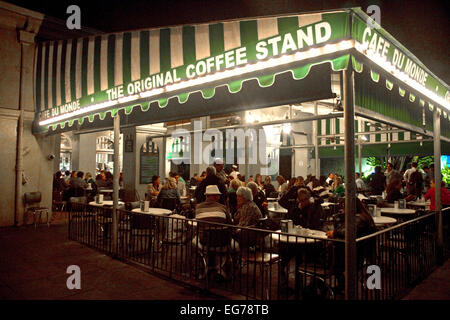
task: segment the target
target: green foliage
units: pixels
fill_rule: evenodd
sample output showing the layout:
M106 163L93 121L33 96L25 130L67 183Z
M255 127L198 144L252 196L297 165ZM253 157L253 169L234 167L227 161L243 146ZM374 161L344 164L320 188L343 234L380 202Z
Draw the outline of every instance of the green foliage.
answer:
M421 169L425 166L429 166L434 163L434 156L427 156L421 157L415 156L412 160L418 163L418 167Z
M446 184L446 185L450 184L450 168L447 166L445 166L445 168L441 170L442 176L442 182L443 180Z

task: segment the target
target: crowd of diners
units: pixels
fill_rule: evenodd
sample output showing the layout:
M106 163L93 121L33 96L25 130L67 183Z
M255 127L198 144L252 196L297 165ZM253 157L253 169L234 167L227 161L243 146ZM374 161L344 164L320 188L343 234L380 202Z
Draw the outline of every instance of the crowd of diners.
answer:
M328 238L345 239L344 199L345 186L341 177L335 173L317 178L313 175L290 177L288 181L281 175L276 177L276 188L270 177L257 174L246 179L239 173L237 165L233 165L231 170L226 170L222 159L218 158L200 174L195 173L187 183L178 173L171 172L163 184L160 176L153 176L152 181L148 186L146 197L152 207L158 207L173 210L180 207L183 214L182 198L191 200L183 206L190 208L185 215L198 221L213 222L251 228L261 228L261 220L265 221L264 228L271 230L280 230L280 219L273 218L269 213L268 198L286 209L288 213L282 218L292 220L295 225L310 229L326 231ZM424 168L422 173L418 168L417 163L413 162L410 168L404 172L399 172L393 168L392 164L388 163L384 172L380 166L375 167L375 172L369 177L367 185L357 172L355 178L357 192L367 195L384 195L384 205L389 206L400 199L411 201L423 197L431 202L430 209L435 210L434 193L435 189L433 165ZM80 190L92 189L94 195L99 188L113 188L112 173L102 171L94 178L88 173L67 171L63 174L59 171L54 175L53 190L64 192L65 198L79 195ZM376 231L375 223L365 203L356 198L356 237L363 237ZM234 248L249 246L251 242L248 237L244 237L237 227L232 239ZM281 252L283 268L295 255L295 250L287 248ZM450 205L450 193L443 184L441 188L441 199L444 206ZM325 201L335 203L332 219L325 212L321 205ZM333 229L325 224L332 220Z
M53 175L53 192L55 192L62 195L62 200L67 201L72 197L80 197L87 196L88 198L92 198L97 194L100 189L113 189L113 176L111 172L102 170L94 177L90 172L85 173L82 171L67 171L64 172L58 171ZM119 184L122 189L123 186L123 177L121 172L119 176Z

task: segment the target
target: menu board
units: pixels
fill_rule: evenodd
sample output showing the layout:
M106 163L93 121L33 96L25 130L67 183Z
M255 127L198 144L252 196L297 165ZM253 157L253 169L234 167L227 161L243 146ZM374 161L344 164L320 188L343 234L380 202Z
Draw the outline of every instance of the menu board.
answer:
M159 175L159 153L141 153L140 160L140 184L147 184L151 183L153 175Z

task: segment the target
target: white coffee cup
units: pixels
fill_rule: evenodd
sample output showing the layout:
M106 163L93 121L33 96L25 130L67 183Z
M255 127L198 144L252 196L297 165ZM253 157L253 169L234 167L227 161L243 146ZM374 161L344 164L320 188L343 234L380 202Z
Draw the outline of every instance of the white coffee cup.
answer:
M101 194L97 197L99 197L99 202L100 204L103 203L103 199L104 195L102 194Z
M398 201L394 201L394 208L397 209L399 208L399 202Z

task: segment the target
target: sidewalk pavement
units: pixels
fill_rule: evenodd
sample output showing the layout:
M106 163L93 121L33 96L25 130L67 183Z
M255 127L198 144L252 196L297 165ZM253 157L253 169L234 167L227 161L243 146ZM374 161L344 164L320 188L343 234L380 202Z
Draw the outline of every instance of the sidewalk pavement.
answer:
M403 298L403 300L450 300L450 259L448 259L443 265L439 267L422 282L415 287L408 295Z
M66 299L87 300L136 300L140 299L157 300L196 300L219 299L215 296L207 295L176 283L159 278L140 269L121 262L73 241L69 241L67 237L67 224L63 221L57 221L49 228L45 225L39 226L36 230L31 226L15 228L14 227L0 228L0 300L31 299L55 299L62 300ZM66 285L67 278L71 275L65 272L70 265L78 265L81 270L81 289L69 290Z

